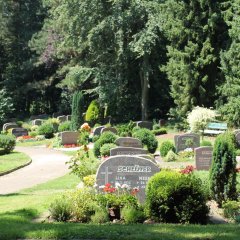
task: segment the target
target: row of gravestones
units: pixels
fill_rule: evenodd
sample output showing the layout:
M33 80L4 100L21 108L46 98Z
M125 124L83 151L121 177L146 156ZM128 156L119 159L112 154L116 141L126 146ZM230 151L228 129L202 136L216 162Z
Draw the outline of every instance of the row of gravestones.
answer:
M151 157L147 155L148 151L142 148L142 143L138 139L129 137L121 137L116 140L117 147L110 150L110 157L102 162L98 169L96 177L96 183L98 187L102 186L109 183L113 186L127 184L129 188L140 188L137 196L140 202L144 202L145 198L145 191L146 185L150 177L161 170L159 168L152 160Z
M96 135L100 135L105 132L109 131L114 133L117 134L117 132L116 128L112 127L99 126L94 129L93 133L94 137ZM138 121L137 123L136 121L136 126L140 127L141 128L146 128L152 130L153 126L153 123L148 121Z
M3 132L7 132L10 128L11 130L11 132L15 137L26 136L28 135L28 130L24 128L18 126L16 123L12 122L13 123L5 123L3 126Z
M58 116L57 119L58 119L60 123L67 121L71 121L71 115L61 115L63 116ZM39 126L43 124L44 123L44 119L39 119L41 118L32 120L32 125Z

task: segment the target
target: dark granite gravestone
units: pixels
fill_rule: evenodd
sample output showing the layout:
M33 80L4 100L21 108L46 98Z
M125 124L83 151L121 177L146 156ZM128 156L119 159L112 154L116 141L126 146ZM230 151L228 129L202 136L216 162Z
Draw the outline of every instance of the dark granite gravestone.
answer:
M28 130L23 128L21 128L17 127L19 128L14 128L12 129L12 133L15 137L26 136L28 135Z
M32 121L32 125L34 125L38 126L42 125L44 121L41 119L36 119Z
M176 135L174 138L176 150L176 152L179 152L185 150L185 149L190 147L192 148L196 148L200 146L200 136L198 134L192 133L186 133L188 134ZM188 146L187 143L188 140L192 140L193 145L192 146Z
M101 135L101 130L106 127L102 126L98 126L100 127L96 127L93 131L93 135L95 136L96 135Z
M63 145L68 144L77 144L79 135L79 132L68 131L64 131L64 132L59 133L59 136L61 140L61 144Z
M240 129L236 130L234 132L238 146L240 147Z
M138 186L139 190L136 196L137 196L139 200L143 203L145 199L145 191L146 185L150 177L160 171L157 165L151 161L140 157L132 156L113 156L102 162L98 169L96 177L96 181L97 187L99 187L109 183L114 187L117 183L121 185L126 184L132 189Z
M123 155L133 155L146 154L148 153L147 150L143 149L144 148L140 148L124 147L118 147L110 149L110 156Z
M63 115L56 118L58 119L60 123L67 121L67 116Z
M139 121L136 123L138 127L142 128L146 128L150 130L154 129L153 128L153 123L148 121Z
M108 127L101 129L101 134L105 132L109 131L115 134L117 134L117 130L115 128L111 127Z
M12 122L8 123L5 123L3 126L3 132L5 132L12 128L18 128L19 127L16 123Z
M200 147L195 149L195 161L196 169L199 170L209 170L211 166L212 161L213 149L212 147L207 147L208 146L204 147Z
M136 138L128 137L121 137L116 140L116 145L123 147L129 147L138 148L142 148L142 144L140 140Z

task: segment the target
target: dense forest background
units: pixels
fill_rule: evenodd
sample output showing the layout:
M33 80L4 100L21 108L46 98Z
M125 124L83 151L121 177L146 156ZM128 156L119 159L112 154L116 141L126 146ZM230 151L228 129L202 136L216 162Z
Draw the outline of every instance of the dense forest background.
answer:
M99 103L116 122L144 119L157 119L171 117L180 122L186 118L186 114L195 106L212 107L220 112L224 120L233 126L240 126L240 0L222 1L210 0L92 0L0 0L0 116L0 121L12 116L23 117L36 114L59 112L64 113L70 113L73 93L77 91L83 91L86 109L92 100L98 99Z

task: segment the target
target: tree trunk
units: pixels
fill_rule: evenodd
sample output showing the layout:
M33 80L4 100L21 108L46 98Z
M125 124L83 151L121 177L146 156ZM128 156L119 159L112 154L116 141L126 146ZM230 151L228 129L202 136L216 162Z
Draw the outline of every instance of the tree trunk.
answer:
M142 120L148 120L148 107L149 89L150 88L149 81L149 57L146 53L143 57L142 71L140 72L141 86L141 116Z

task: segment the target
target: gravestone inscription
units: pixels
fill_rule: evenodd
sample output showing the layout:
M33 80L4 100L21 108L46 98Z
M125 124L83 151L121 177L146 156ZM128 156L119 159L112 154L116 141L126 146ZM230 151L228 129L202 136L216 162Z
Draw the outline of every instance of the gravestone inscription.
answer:
M28 130L24 128L21 128L17 127L19 128L14 128L12 129L12 133L15 137L26 136L28 135Z
M110 156L121 155L133 155L146 154L148 153L147 150L140 148L124 147L118 147L110 149Z
M204 147L200 147L195 149L195 161L196 169L199 170L209 170L211 166L212 161L213 149L212 147L207 147L208 146Z
M62 145L69 144L77 144L79 135L79 132L69 131L66 131L59 133L59 136L61 140Z
M105 132L109 131L115 134L117 134L117 132L116 128L112 127L108 127L101 129L101 134Z
M176 150L176 152L179 152L185 150L187 148L196 148L200 146L200 135L193 133L186 133L188 134L176 135L174 138Z
M161 170L151 161L140 157L132 156L115 156L107 159L99 166L96 177L96 183L98 187L102 186L108 183L110 183L113 187L117 184L121 185L126 184L131 188L139 188L139 192L137 194L138 199L143 203L145 199L145 191L146 185L150 177Z
M153 126L153 123L148 121L138 121L137 124L138 127L142 128L146 128L150 130L152 130Z
M136 138L128 137L121 137L116 140L116 145L123 147L129 147L138 148L142 148L142 144L140 140Z

